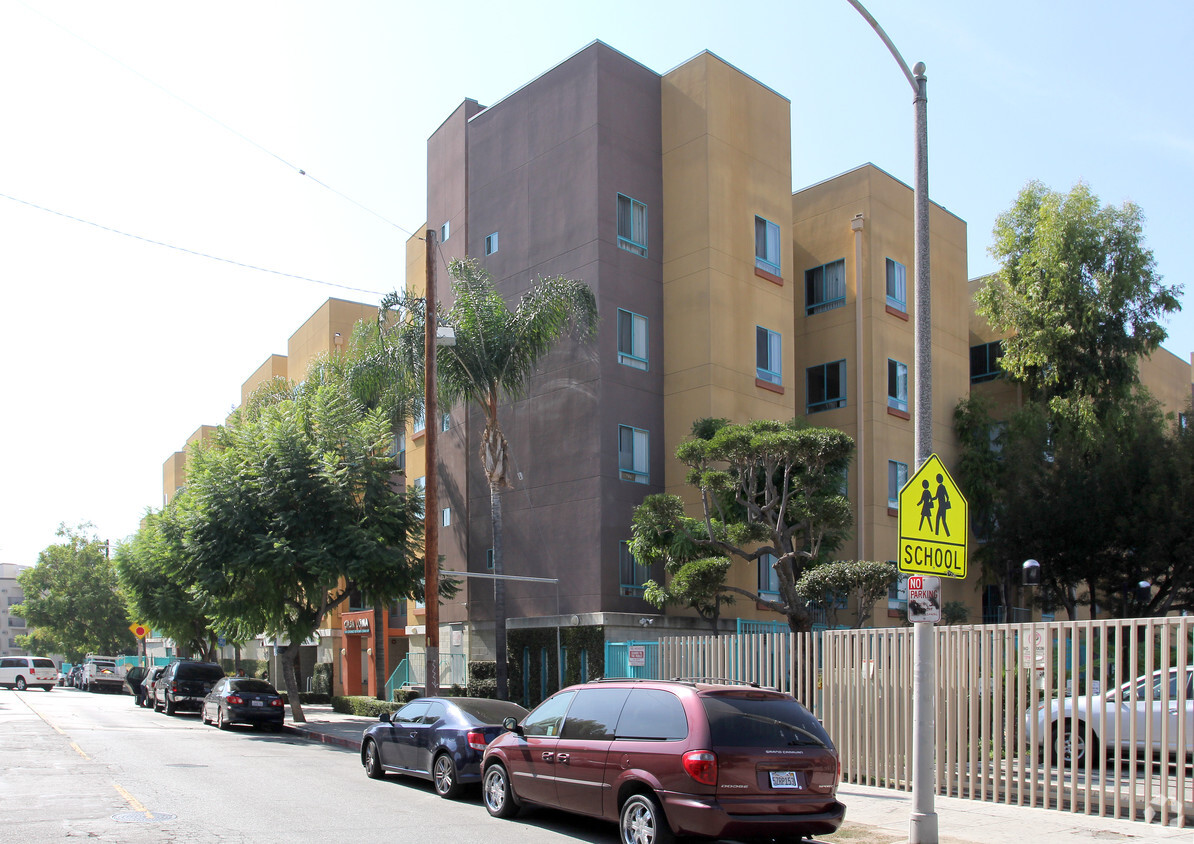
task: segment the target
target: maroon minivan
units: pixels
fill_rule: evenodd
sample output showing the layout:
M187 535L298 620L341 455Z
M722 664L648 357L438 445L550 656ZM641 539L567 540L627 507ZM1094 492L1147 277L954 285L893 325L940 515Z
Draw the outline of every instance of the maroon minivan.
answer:
M483 800L491 816L512 817L524 803L546 806L618 822L622 844L666 844L678 835L736 839L802 837L836 832L844 820L845 808L836 798L841 765L833 743L817 719L791 695L752 686L682 681L608 679L567 687L546 700L519 722L507 718L506 731L487 746L482 763Z

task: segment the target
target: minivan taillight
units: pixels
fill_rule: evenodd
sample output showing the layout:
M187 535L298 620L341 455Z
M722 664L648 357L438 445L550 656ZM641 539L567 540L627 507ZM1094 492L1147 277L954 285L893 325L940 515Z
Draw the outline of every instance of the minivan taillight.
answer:
M716 786L717 782L717 755L710 751L690 751L683 754L682 761L684 769L689 776L697 782L705 785Z
M487 741L483 732L477 731L469 731L467 734L467 742L470 748L479 751L484 751L487 745Z

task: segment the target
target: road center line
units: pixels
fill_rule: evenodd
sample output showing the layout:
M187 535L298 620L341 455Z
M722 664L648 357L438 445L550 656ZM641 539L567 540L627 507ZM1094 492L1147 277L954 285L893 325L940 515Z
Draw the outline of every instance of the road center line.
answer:
M129 804L135 811L145 814L147 818L153 819L153 814L130 793L117 783L113 782L113 786Z

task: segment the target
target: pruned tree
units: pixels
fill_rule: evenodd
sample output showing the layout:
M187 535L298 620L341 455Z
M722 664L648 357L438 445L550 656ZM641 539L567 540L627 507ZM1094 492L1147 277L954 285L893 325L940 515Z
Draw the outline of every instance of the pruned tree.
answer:
M737 425L722 419L702 419L693 424L693 435L678 446L675 457L688 467L686 482L700 492L700 516L688 516L681 498L668 494L648 496L634 512L630 548L640 565L662 565L668 576L664 582L649 581L643 594L659 607L667 603L691 606L715 625L718 606L737 594L784 616L793 632L810 631L813 618L796 585L805 570L838 545L852 525L852 511L842 488L853 451L853 441L840 430L810 426L804 419L787 422L759 420ZM733 560L772 565L777 576L778 598L724 583Z
M843 600L852 600L856 609L853 628L861 628L872 618L875 603L888 595L890 586L898 580L898 571L892 563L861 560L839 560L821 564L811 568L802 575L796 586L797 593L812 603L825 607L831 626L838 626L838 614Z

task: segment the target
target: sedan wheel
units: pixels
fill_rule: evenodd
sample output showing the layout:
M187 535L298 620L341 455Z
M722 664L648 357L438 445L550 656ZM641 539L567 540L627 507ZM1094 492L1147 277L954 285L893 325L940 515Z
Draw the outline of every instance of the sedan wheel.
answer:
M621 844L670 844L675 840L657 800L649 794L637 794L631 796L624 804L620 814L619 825Z
M1086 745L1086 725L1083 721L1072 722L1067 719L1056 734L1056 749L1054 755L1054 762L1060 762L1071 768L1084 767L1086 763L1087 753L1090 753L1094 764L1099 762L1098 740L1092 734L1090 745Z
M495 763L485 771L482 783L482 796L487 810L492 816L500 818L509 818L514 816L520 811L510 787L507 771L500 763Z
M365 772L370 778L377 779L383 778L385 774L381 764L376 743L372 741L368 741L365 749L364 762Z
M450 754L442 753L437 756L433 765L433 773L435 789L440 796L449 799L456 799L462 791L462 786L458 779L456 766Z
M216 727L221 730L227 730L229 725L227 721L224 719L222 707L217 706L216 710L215 721Z

